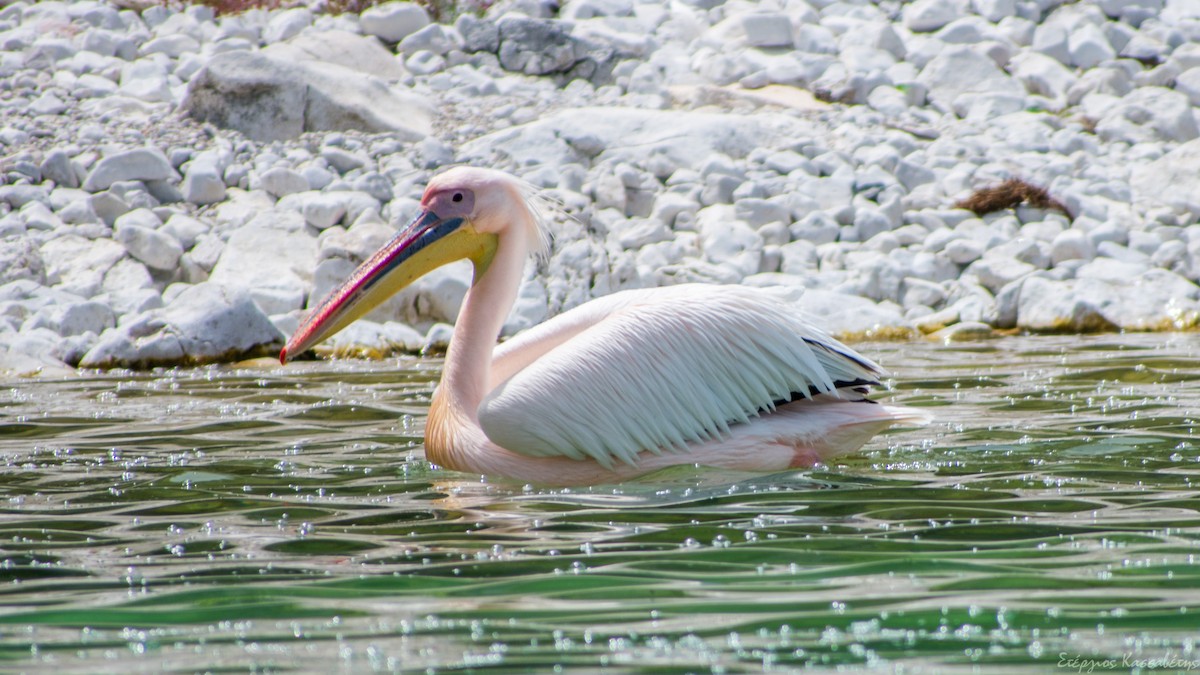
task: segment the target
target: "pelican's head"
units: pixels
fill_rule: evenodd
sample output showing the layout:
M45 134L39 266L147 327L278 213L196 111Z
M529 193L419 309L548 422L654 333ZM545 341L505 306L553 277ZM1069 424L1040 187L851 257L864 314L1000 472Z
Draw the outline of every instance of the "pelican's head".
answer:
M536 198L531 202L528 185L500 171L457 166L433 178L424 192L420 213L308 314L279 355L282 363L336 333L417 279L436 268L461 259L470 259L475 267L475 279L479 278L491 263L501 237L519 227L535 237L529 245L536 246L541 236L541 216Z

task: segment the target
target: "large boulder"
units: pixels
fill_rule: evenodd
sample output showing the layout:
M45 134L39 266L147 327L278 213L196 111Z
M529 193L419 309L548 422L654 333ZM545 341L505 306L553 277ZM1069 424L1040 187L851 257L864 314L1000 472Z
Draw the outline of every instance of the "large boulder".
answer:
M281 43L273 44L262 50L269 56L290 62L303 61L323 62L344 67L392 82L405 76L406 71L401 62L377 38L338 30L317 32L306 32Z
M229 52L216 55L190 82L181 109L195 119L238 131L257 141L287 140L309 131L357 130L374 133L395 133L405 140L420 140L432 131L432 108L426 100L376 77L336 64L305 60L287 60L264 53Z
M79 363L81 367L148 367L159 365L193 364L223 361L281 346L284 337L244 291L210 283L203 283L187 288L165 307L145 312L105 331L94 346L84 355Z
M1162 269L1151 269L1134 278L1114 279L1088 277L1059 281L1033 276L1024 280L1020 287L1017 311L1017 327L1037 332L1065 332L1128 330L1141 331L1182 330L1195 328L1200 321L1200 287L1178 275Z

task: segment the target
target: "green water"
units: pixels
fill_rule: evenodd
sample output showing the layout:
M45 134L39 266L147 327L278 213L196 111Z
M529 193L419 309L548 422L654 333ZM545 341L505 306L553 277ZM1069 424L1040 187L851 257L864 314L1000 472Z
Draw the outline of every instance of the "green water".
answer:
M895 373L886 398L933 411L933 426L881 435L863 451L819 470L755 476L684 467L621 486L565 490L530 488L431 469L422 459L420 433L439 361L411 359L88 374L75 380L12 380L0 386L0 671L113 672L263 671L356 672L411 670L517 672L555 667L592 672L786 672L802 666L902 672L1105 671L1200 669L1200 451L1193 431L1200 408L1200 335L1021 337L954 345L919 342L860 345Z

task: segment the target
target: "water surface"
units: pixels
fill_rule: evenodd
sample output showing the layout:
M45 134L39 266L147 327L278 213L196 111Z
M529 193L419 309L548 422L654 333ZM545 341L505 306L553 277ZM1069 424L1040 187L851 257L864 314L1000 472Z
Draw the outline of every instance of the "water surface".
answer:
M407 670L525 672L531 667L620 672L785 672L804 665L912 672L1054 670L1200 669L1200 491L1200 456L1193 430L1200 405L1200 362L1195 335L1110 335L1089 337L1019 337L952 345L924 342L859 345L895 374L885 399L930 409L938 420L930 427L881 435L863 451L816 470L754 476L685 466L620 486L554 491L432 469L422 458L421 435L438 359L230 366L145 373L90 373L72 380L9 380L0 391L0 670L78 672L191 672L196 670L354 672Z

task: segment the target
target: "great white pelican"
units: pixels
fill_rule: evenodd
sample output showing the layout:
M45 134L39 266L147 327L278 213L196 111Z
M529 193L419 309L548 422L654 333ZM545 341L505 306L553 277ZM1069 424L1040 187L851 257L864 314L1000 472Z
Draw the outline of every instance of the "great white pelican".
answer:
M424 193L419 215L312 310L281 352L282 363L331 336L421 276L442 265L464 258L474 263L474 280L464 299L427 420L425 446L427 460L444 468L544 484L592 484L617 482L670 465L697 464L758 472L809 466L835 455L856 450L875 434L897 423L922 423L928 418L922 411L878 404L865 399L866 387L878 384L882 368L803 320L785 300L766 291L738 286L696 284L618 292L571 309L497 346L501 328L514 303L527 259L545 246L548 233L544 205L534 191L514 177L495 170L458 167L432 178Z

